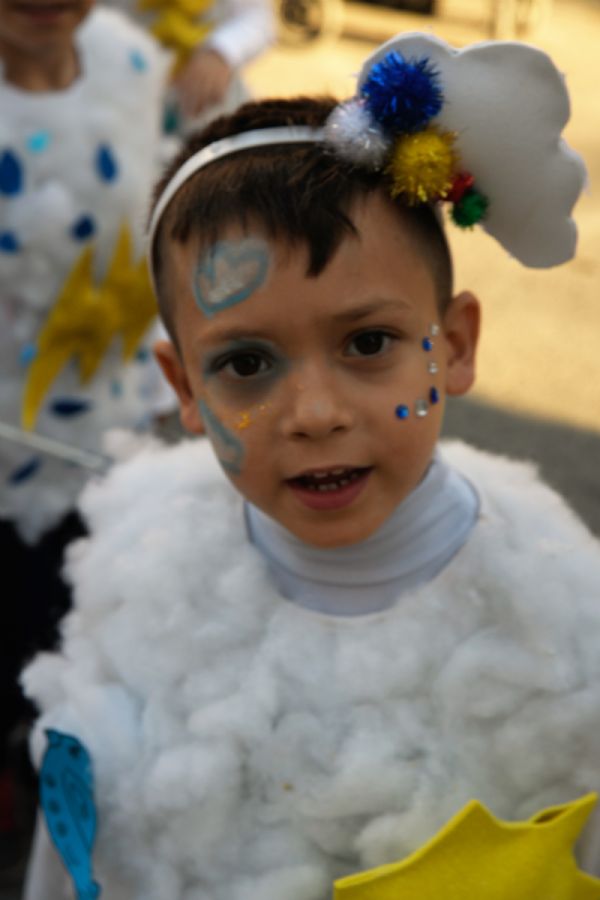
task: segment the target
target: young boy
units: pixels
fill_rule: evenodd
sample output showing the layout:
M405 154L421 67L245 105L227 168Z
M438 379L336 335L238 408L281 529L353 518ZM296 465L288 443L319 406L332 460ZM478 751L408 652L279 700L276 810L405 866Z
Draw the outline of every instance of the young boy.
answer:
M147 427L164 397L158 370L153 371L150 330L157 317L145 270L142 249L143 223L158 159L161 99L167 70L164 54L153 40L115 11L94 10L92 0L16 2L0 0L0 406L0 423L17 430L22 424L84 456L102 453L101 435L108 426ZM10 586L0 617L0 780L3 774L8 737L24 711L17 680L21 667L37 648L50 646L55 636L56 622L68 604L68 591L59 576L65 542L82 533L82 524L74 512L75 500L90 470L7 438L0 437L0 535L5 583Z
M600 897L600 882L576 871L570 852L592 801L516 824L546 806L571 802L600 785L599 546L556 495L537 480L532 469L458 444L437 448L446 396L465 393L473 382L479 323L479 303L469 291L456 293L437 199L450 201L454 220L467 224L482 217L487 230L528 265L556 265L574 253L575 234L570 212L583 181L583 165L559 139L567 108L563 81L544 54L524 46L487 44L458 53L431 37L403 36L381 49L364 67L359 97L340 107L326 100L267 101L248 105L191 141L160 185L149 236L155 286L172 341L156 348L164 370L179 396L183 422L190 432L207 434L226 481L204 442L146 450L88 490L82 507L93 536L73 546L69 563L78 605L66 624L62 655L41 657L24 674L28 690L44 711L34 737L48 827L83 896L93 896L95 879L111 898L203 900L322 900L339 898ZM77 824L58 787L74 766L79 759L85 822L92 821L90 761L93 768L99 831L92 876L90 826L84 879L69 862L69 838ZM60 859L40 826L26 897L60 898ZM591 821L580 850L583 865L599 873L598 822ZM397 867L369 870L411 855L450 821L435 843ZM567 822L558 845L550 835Z

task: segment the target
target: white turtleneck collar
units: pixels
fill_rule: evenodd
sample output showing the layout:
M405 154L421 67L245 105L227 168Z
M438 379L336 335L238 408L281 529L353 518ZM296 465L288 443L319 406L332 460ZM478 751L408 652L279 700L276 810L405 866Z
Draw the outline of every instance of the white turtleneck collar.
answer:
M299 605L328 615L351 616L373 613L392 606L402 592L427 582L440 572L464 544L478 516L479 499L471 484L436 455L421 483L395 510L382 526L366 540L354 545L330 549L317 548L303 542L252 505L246 504L246 520L250 540L264 556L281 593Z

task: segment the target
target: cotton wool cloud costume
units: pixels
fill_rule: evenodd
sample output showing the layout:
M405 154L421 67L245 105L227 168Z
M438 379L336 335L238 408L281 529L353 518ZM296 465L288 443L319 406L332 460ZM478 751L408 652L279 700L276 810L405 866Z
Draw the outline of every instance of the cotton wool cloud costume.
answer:
M21 425L73 447L100 452L102 431L111 426L133 427L148 424L152 414L161 409L167 398L150 355L150 328L156 313L144 270L142 237L149 193L158 161L161 98L168 64L157 45L116 11L96 9L76 35L83 74L67 90L37 94L0 82L3 115L0 124L0 370L0 420L15 426ZM26 541L34 542L70 510L89 472L4 439L0 444L0 517L12 520Z
M456 443L441 447L423 481L376 534L359 545L321 552L292 541L225 482L208 444L190 442L174 448L147 447L87 490L81 505L92 536L72 547L68 568L76 590L76 608L66 621L63 652L40 656L25 672L24 683L42 710L32 743L52 805L46 804L47 823L59 855L69 857L69 792L53 793L61 779L83 766L85 820L91 821L91 761L98 824L92 865L92 836L79 840L70 870L81 897L97 896L99 884L110 900L290 900L438 898L484 900L600 897L600 881L578 870L570 850L589 817L600 781L600 546L554 493L529 468ZM561 78L543 53L515 45L483 45L458 54L431 37L403 36L386 45L364 68L360 100L336 109L323 134L297 129L246 133L203 149L180 170L156 207L150 239L169 200L189 175L214 159L252 145L326 140L336 153L360 155L361 165L397 167L392 181L411 203L449 198L456 220L483 218L484 227L528 265L556 265L573 255L575 236L570 211L585 178L581 160L559 140L568 107ZM433 547L443 555L423 560L417 578L396 569L391 583L403 585L389 602L359 615L336 615L324 606L296 600L294 584L312 576L326 597L350 575L367 573L363 593L378 592L372 570L391 555L406 563L441 523ZM523 130L508 144L498 186L469 143L497 152L497 141L487 117L498 118L503 68L508 67L509 113L514 122L513 76L538 99L523 112ZM429 110L408 128L382 127L368 101L389 76L376 65L382 58L417 90ZM40 828L26 899L70 897L56 852ZM458 98L464 84L492 92L480 130L471 127ZM580 863L600 875L600 828L593 818L580 848ZM534 194L506 199L502 178L510 169ZM282 593L276 570L280 560L302 564ZM396 86L389 94L406 126L407 95ZM456 509L474 518L456 545ZM421 162L398 167L389 161L416 148ZM550 187L530 182L527 173L550 172ZM412 140L442 120L440 132Z

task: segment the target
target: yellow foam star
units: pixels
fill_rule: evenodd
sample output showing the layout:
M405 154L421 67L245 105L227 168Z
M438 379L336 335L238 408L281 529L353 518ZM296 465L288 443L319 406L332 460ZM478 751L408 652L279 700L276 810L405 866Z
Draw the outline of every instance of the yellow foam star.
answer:
M59 373L71 359L76 359L82 384L87 383L94 375L113 340L118 334L122 337L124 358L130 357L156 314L156 304L152 293L145 260L135 264L132 257L132 242L128 228L123 226L106 277L100 285L95 285L93 271L93 247L84 250L69 275L37 339L37 353L29 369L22 402L22 427L32 429L46 394Z
M187 58L197 45L203 42L211 30L211 24L204 22L199 22L198 17L206 13L213 4L214 0L138 0L137 5L139 10L153 12L155 17L150 27L151 32L165 46L174 51L177 61L177 65L181 65Z
M596 796L591 794L570 803L545 810L526 822L507 822L497 819L479 802L471 801L427 844L401 862L387 865L342 879L335 884L334 900L598 900L600 896L600 881L579 870L571 850L596 802Z

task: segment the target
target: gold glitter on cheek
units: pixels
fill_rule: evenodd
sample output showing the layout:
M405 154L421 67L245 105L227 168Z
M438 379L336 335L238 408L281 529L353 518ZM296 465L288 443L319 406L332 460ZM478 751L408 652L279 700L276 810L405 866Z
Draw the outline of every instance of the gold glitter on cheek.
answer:
M249 412L245 411L246 412L241 413L239 418L236 424L237 430L243 430L247 428L251 423L251 418Z

